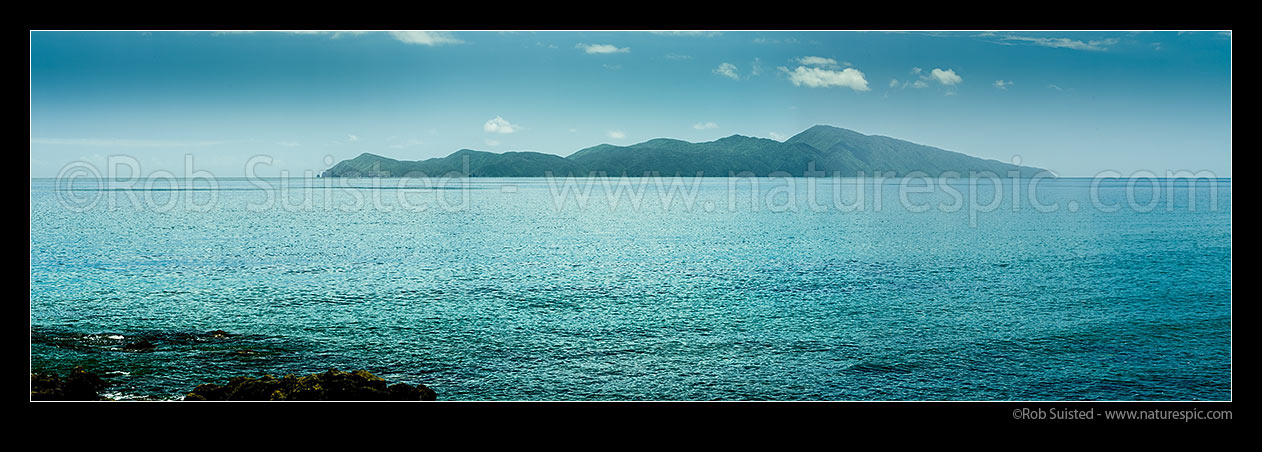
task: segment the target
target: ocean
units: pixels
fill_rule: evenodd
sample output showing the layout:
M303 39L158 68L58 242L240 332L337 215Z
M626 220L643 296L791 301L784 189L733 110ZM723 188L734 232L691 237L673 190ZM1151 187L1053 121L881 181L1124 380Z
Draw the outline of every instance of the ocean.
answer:
M30 311L32 371L64 372L79 364L108 378L110 397L178 399L201 383L222 383L230 377L365 369L390 381L428 385L444 400L1231 400L1231 180L1056 179L1030 182L958 180L924 186L895 179L570 179L430 179L175 180L136 184L30 179Z

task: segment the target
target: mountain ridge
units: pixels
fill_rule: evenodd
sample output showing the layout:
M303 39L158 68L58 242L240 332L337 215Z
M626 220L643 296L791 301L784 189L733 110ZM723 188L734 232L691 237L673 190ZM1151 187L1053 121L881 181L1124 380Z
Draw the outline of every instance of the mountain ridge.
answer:
M565 157L533 151L509 151L501 153L462 149L446 156L413 161L399 160L367 152L338 163L321 173L323 177L438 177L446 176L503 177L586 176L594 175L639 177L652 174L708 177L790 175L797 176L850 176L894 173L892 177L901 177L920 172L932 177L953 171L966 178L970 172L991 172L1004 178L1009 171L1016 171L1023 177L1030 177L1048 170L976 157L958 152L879 135L866 135L852 130L826 125L816 125L783 141L734 134L711 141L695 143L671 138L656 138L626 146L604 143L578 150Z

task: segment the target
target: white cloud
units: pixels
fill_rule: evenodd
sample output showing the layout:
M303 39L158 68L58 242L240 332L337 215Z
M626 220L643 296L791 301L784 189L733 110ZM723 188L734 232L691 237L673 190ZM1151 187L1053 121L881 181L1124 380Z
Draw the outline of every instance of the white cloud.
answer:
M653 30L648 33L666 36L682 36L705 37L713 37L720 36L722 33L718 31L706 30Z
M783 39L778 39L761 37L757 37L750 41L756 44L797 44L799 41L795 38L791 37Z
M836 86L847 87L857 91L869 91L868 83L863 73L855 68L846 68L842 70L831 70L814 67L799 66L791 71L785 67L779 67L780 70L788 74L791 82L796 86L819 87L829 87Z
M737 67L731 63L723 62L716 68L712 72L716 74L724 76L735 80L739 80L741 78L737 72Z
M992 85L999 89L1005 90L1015 83L1011 81L1000 80L996 80Z
M895 78L891 80L888 87L898 89L904 89L909 87L917 89L927 88L931 82L936 82L948 88L947 95L955 95L954 86L963 82L962 77L955 73L953 69L945 69L935 68L928 72L919 67L913 67L909 73L917 77L913 80L901 81Z
M930 76L935 80L944 85L949 86L953 86L963 82L962 77L956 74L953 69L943 70L935 67L931 72Z
M296 147L300 145L300 143L292 141L281 141L276 143L278 145L288 147Z
M769 132L768 135L773 139L779 141L783 141L789 137L776 132Z
M606 44L585 44L581 43L576 45L576 48L582 49L589 54L603 54L622 53L626 53L630 51L629 47L620 48L614 45Z
M808 56L797 59L800 64L808 66L835 67L839 66L838 62L834 59L815 56Z
M693 125L693 128L699 130L709 129L713 129L718 128L717 124L713 122L707 122L703 123L698 123Z
M625 133L619 130L612 130L607 133L608 137L615 139L622 139L626 137Z
M352 134L348 134L348 141L354 142L359 140L359 137L356 135Z
M484 132L506 134L513 133L521 129L521 127L510 123L506 120L499 116L496 117L489 120L483 125Z
M665 55L665 58L672 60L689 60L693 58L693 57L689 55L681 54L670 53Z
M1098 51L1107 51L1108 47L1116 44L1120 41L1116 38L1110 38L1099 40L1091 40L1085 41L1066 38L1047 38L1029 37L1009 35L1002 38L1003 41L1013 41L1054 48L1064 48L1077 50Z
M623 65L617 65L603 64L602 67L606 69L613 70L619 70L623 69Z
M491 139L489 139L485 140L485 145L495 147L493 146L498 146L502 143L500 141Z
M432 46L448 44L459 44L464 42L456 38L447 32L437 31L405 30L407 31L390 31L389 34L396 39L404 43L420 45Z

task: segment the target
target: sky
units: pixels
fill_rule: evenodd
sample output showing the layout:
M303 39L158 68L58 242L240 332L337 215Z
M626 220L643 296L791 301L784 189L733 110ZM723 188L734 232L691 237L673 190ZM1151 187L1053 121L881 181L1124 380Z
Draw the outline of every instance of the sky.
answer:
M1104 172L1210 171L1219 177L1231 177L1231 32L954 31L950 32L732 31L635 32L631 31L341 31L225 32L205 31L32 31L30 35L30 177L52 177L79 160L104 169L108 156L130 156L140 163L142 174L162 170L184 176L189 155L194 169L223 177L244 177L247 160L262 154L272 163L255 168L262 176L301 176L367 152L407 161L441 157L464 148L497 152L525 150L564 155L602 143L629 145L659 137L706 142L735 134L783 140L819 123L920 143L975 156L1046 168L1064 176L1093 176Z

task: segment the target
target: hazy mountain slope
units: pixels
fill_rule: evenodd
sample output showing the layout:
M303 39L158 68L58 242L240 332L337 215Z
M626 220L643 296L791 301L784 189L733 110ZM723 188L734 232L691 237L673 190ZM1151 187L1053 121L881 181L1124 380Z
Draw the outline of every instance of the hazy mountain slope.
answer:
M870 175L877 171L887 172L892 171L898 176L903 176L919 170L935 177L946 171L955 171L967 177L970 171L989 171L1006 178L1008 171L1018 170L1024 178L1045 170L1037 168L1018 166L995 160L982 159L964 154L887 137L866 135L850 130L829 126L817 125L790 138L785 142L807 144L823 151L830 156L843 156L860 164L859 169Z
M422 175L429 177L439 177L449 175L470 175L478 177L544 177L550 170L553 174L564 176L569 175L584 176L588 172L576 163L556 155L533 152L507 152L502 154L464 149L445 157L416 161L401 161L368 153L364 153L353 159L342 161L323 173L323 177L418 177ZM466 157L468 161L467 169L465 165Z

